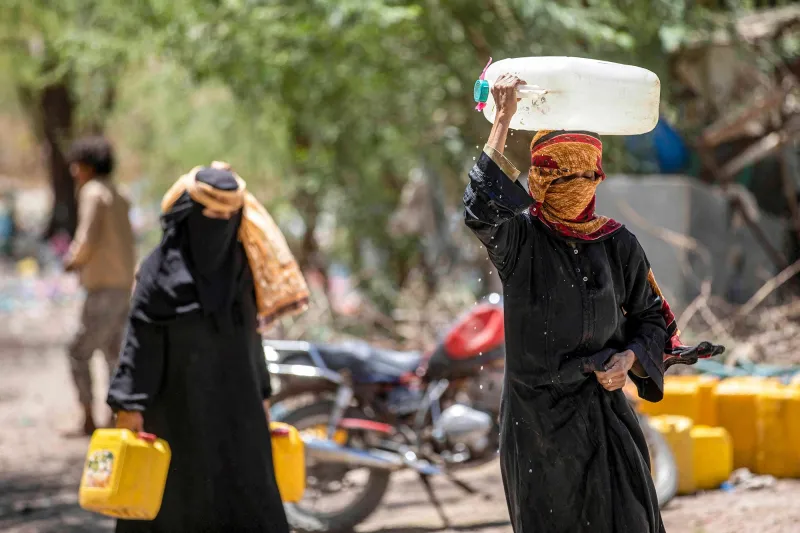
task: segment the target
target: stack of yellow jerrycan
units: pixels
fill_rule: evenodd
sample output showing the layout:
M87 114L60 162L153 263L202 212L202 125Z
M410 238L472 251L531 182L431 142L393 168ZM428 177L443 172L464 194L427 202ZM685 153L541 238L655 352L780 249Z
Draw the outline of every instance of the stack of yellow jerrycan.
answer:
M711 426L717 425L716 400L714 391L719 381L716 377L704 375L684 375L680 376L666 376L664 386L664 397L660 402L654 403L643 401L639 403L639 408L642 413L652 416L661 415L679 415L689 418L696 424Z
M733 464L733 443L730 435L726 428L698 425L692 427L690 432L693 449L693 476L696 490L713 490L719 488L730 476L734 469Z
M297 429L285 423L272 422L270 426L272 441L273 460L275 475L282 501L293 503L299 502L302 498L305 490L305 453L303 441Z
M771 388L762 392L757 401L756 412L757 417L756 432L756 446L755 471L760 474L765 474L785 478L800 478L800 387L789 387Z
M153 520L159 514L171 458L171 450L166 441L148 433L135 433L127 429L101 429L94 432L90 443L79 491L79 503L82 508L108 516L132 520ZM280 423L270 423L276 481L283 501L296 502L302 498L305 488L305 454L303 441L295 427Z
M663 435L674 455L678 472L678 494L691 494L699 490L711 490L717 488L728 479L733 470L733 450L730 436L724 428L696 425L687 417L672 415L660 415L649 419L653 427Z
M135 433L126 429L98 429L92 436L79 490L79 504L84 509L117 518L137 520L153 520L159 512L171 457L170 447L165 441L147 433Z
M781 387L780 381L776 379L746 376L729 378L720 382L716 388L715 393L717 408L718 425L725 428L730 434L733 441L734 453L734 468L746 468L757 473L758 427L758 407L759 399L764 393Z
M703 376L668 376L665 381L665 393L663 401L658 403L638 402L638 407L641 412L655 417L653 424L665 437L672 448L680 469L679 492L684 494L693 488L700 490L715 488L728 477L733 468L746 468L758 474L766 474L783 478L800 478L800 380L796 377L786 386L779 379L751 376L734 377L722 380ZM695 423L688 428L692 450L692 460L688 458L687 419Z
M674 456L678 472L678 494L690 494L695 492L696 486L694 475L694 456L691 430L693 425L692 420L686 417L673 415L661 415L652 418L649 423L664 437Z

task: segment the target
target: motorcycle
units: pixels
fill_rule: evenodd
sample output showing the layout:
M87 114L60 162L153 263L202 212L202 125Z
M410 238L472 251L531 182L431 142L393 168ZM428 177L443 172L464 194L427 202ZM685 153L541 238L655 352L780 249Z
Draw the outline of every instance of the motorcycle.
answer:
M505 353L503 311L498 294L489 296L487 303L477 305L459 318L429 354L378 349L365 343L325 345L291 341L265 341L264 348L273 387L272 419L293 425L303 434L307 458L307 492L315 497L285 506L290 525L297 531L346 532L365 520L381 503L392 473L404 470L415 472L446 527L449 523L430 483L430 476L443 476L470 495L480 492L454 475L458 471L483 465L496 457L499 445L499 410L503 379ZM661 435L640 414L639 421L649 445L653 475L661 506L674 497L677 489L677 468L671 451ZM320 510L316 506L322 496L340 503L336 510ZM355 496L342 504L343 495L355 486Z

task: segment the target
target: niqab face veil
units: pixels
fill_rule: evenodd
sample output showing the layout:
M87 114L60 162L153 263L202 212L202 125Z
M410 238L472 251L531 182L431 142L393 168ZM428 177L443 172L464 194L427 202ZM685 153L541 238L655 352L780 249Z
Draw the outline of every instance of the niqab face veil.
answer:
M208 315L218 315L225 314L234 302L245 262L243 249L237 238L242 218L241 210L233 212L228 219L209 217L203 214L205 206L193 200L193 207L185 222L189 258L203 312ZM237 182L230 172L213 168L200 170L197 175L197 182L209 185L218 191L237 191Z

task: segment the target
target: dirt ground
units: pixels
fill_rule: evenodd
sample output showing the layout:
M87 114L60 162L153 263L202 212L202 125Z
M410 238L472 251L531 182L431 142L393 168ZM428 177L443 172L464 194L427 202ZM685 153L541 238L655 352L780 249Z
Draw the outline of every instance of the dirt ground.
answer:
M21 321L0 315L0 442L0 531L11 533L99 533L113 530L113 521L82 511L77 504L77 487L88 440L63 439L60 432L73 426L78 421L74 395L62 344L73 324L61 311L61 317L38 315L36 333ZM359 528L359 532L425 533L429 531L491 533L510 532L497 462L462 477L485 492L486 496L467 496L441 480L435 484L452 526L445 529L416 478L405 475L397 475L383 505L377 513ZM713 492L675 499L663 512L667 530L674 533L791 533L800 532L800 481L782 481L773 489L749 492ZM104 418L106 413L101 403L104 379L95 384L98 398L97 413ZM105 372L102 360L95 358L95 375L102 376ZM23 336L27 339L25 343L15 342Z

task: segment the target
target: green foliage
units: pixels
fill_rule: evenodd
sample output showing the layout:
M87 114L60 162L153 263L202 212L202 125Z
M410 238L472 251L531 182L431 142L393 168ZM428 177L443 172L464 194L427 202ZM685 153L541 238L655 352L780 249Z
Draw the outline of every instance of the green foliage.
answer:
M61 0L54 2L43 0L5 0L0 18L0 53L4 53L13 63L13 78L18 87L33 94L46 86L62 83L67 84L78 107L78 124L102 124L107 115L117 79L129 63L152 55L153 38L150 28L141 24L140 13L116 3L99 0Z
M116 108L109 121L108 134L138 159L138 168L153 198L157 197L173 183L177 177L194 166L214 160L234 161L238 171L251 183L270 186L270 198L281 196L280 159L282 138L270 127L273 120L267 107L252 108L239 104L232 96L229 89L218 82L195 84L185 69L172 63L158 63L145 66L133 66L120 79ZM265 165L265 154L271 154L274 158L269 165Z
M74 77L71 86L86 116L97 114L98 95L107 85L119 85L112 132L141 156L143 174L160 190L180 172L218 157L231 161L271 206L289 205L305 219L309 231L321 211L335 220L332 255L358 268L363 243L370 242L385 266L373 281L379 293L388 296L419 253L414 242L386 239L386 222L411 169L423 165L433 169L456 204L465 169L490 129L484 118L472 109L471 86L489 56L572 55L632 63L654 70L669 88L665 48L675 47L715 22L701 3L688 0L371 0L140 0L125 4L100 0L6 0L0 30L17 62L15 72L23 83L37 85L68 74ZM625 172L626 156L619 141L608 144L606 168ZM511 153L526 161L528 136L520 134L509 141Z

